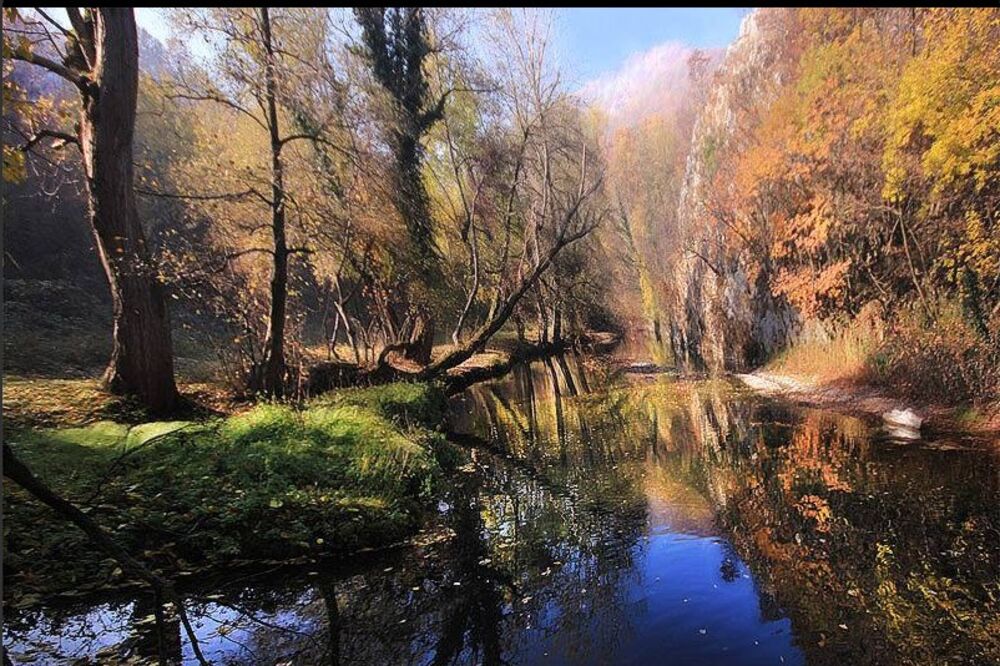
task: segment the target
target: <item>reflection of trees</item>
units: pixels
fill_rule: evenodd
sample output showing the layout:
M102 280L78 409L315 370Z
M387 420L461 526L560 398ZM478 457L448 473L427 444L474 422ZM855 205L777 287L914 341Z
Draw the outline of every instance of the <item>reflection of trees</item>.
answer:
M317 583L317 589L322 597L326 613L327 651L329 659L328 663L332 666L340 665L340 645L341 623L339 605L337 598L336 581L328 578Z
M778 604L790 615L799 641L812 663L990 663L1000 661L1000 584L995 573L1000 570L1000 484L996 454L984 450L942 451L916 445L904 447L874 440L861 420L810 410L794 410L770 403L719 400L720 394L702 390L685 395L686 407L657 412L659 438L654 453L659 464L695 483L715 504L719 522L764 589L773 591Z
M1000 663L1000 478L997 454L979 450L935 450L915 444L903 447L874 440L864 421L737 396L726 383L657 382L590 393L577 359L569 357L515 370L508 382L473 387L467 400L478 416L480 440L471 439L473 470L460 474L448 496L454 539L412 550L356 571L320 571L318 576L260 576L222 589L222 598L192 603L192 617L205 624L202 648L218 663L265 662L389 664L520 663L540 660L542 649L570 661L612 660L642 608L628 605L628 591L636 586L647 516L654 510L653 492L663 506L689 504L684 524L693 532L722 530L732 545L718 566L721 581L735 581L744 562L754 572L764 619L790 616L798 643L814 664ZM133 654L155 654L155 635L140 621L151 613L138 602L55 625L49 635L92 632L85 653L94 654L99 623L114 621Z
M181 619L175 614L165 617L162 623L156 621L157 605L153 595L143 594L137 597L132 609L131 626L132 634L132 654L153 664L162 654L173 663L180 663L182 655Z
M504 464L502 460L491 456L482 470L489 492L481 498L489 555L494 565L513 581L513 596L505 636L531 636L533 640L509 639L511 645L548 643L568 656L610 654L615 646L627 637L629 616L624 596L633 570L633 561L645 523L641 495L631 494L636 505L619 513L607 510L613 499L594 495L603 491L602 487L584 488L554 470L529 472L516 464Z
M481 500L479 490L482 481L479 476L469 474L455 484L453 499L453 526L456 536L452 543L453 547L452 562L455 568L455 582L460 589L446 593L455 598L445 615L439 631L432 664L439 666L458 662L463 653L470 656L472 662L489 666L501 663L502 585L511 586L510 580L492 564L484 537Z
M531 640L507 639L511 645L550 645L549 649L592 659L601 654L609 655L627 637L629 620L624 597L634 570L633 563L645 526L645 499L641 481L642 443L627 436L637 421L621 411L630 405L619 396L589 396L579 391L588 385L577 358L548 359L525 369L511 382L473 390L480 412L489 422L490 441L482 443L501 454L485 456L478 475L484 480L480 503L489 560L512 581L510 611L505 620L505 636L531 635Z

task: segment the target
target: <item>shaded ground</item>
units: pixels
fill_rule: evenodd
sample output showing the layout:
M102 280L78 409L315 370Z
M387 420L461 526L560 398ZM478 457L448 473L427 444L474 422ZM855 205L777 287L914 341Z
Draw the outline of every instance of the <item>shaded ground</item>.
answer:
M98 522L125 548L165 576L188 575L243 563L336 555L398 543L417 532L448 458L443 437L432 429L443 418L443 395L427 385L407 384L335 392L309 402L302 410L284 405L262 404L230 417L134 424L107 418L116 405L97 392L94 409L68 412L54 408L46 418L63 419L63 428L39 427L40 412L24 414L21 423L6 424L5 440L39 478ZM13 484L4 484L4 603L26 608L51 594L73 594L134 584L79 531ZM92 396L86 386L77 386L76 397ZM69 418L87 425L64 427ZM84 382L63 382L63 388Z
M84 426L98 421L111 420L122 423L139 423L145 420L144 411L128 400L101 389L99 378L58 378L5 375L3 385L3 413L5 427L51 428ZM179 389L191 406L180 415L189 417L231 413L248 405L236 401L226 387L215 383L180 383Z

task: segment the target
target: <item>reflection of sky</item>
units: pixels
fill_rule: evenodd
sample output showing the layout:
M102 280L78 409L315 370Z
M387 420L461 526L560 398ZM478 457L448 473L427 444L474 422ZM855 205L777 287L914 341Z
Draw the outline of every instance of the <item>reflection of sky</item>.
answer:
M8 617L4 627L4 644L15 664L23 660L29 663L53 663L63 658L70 658L82 654L95 654L103 649L115 646L128 635L120 629L128 626L133 613L134 603L108 604L97 606L82 614L64 619L44 613L30 613L23 620L31 629L23 634L16 628L12 628Z
M790 619L770 619L762 616L759 592L746 565L734 557L730 545L723 539L659 533L633 549L633 565L627 570L603 573L597 586L582 576L571 601L565 593L550 601L508 641L510 664L649 664L672 663L696 666L724 663L731 666L759 664L804 664L804 656L794 644ZM574 577L568 566L552 584L565 585L566 576ZM546 589L535 593L547 595Z
M257 663L273 656L291 652L287 644L301 641L301 636L319 635L322 628L315 612L316 599L308 591L287 608L271 612L254 611L251 616L239 609L215 603L188 604L187 610L204 656L213 663L229 663L234 659L244 662ZM27 633L6 629L5 642L15 663L74 664L81 655L94 655L106 649L113 649L134 634L132 626L134 603L108 603L99 605L84 613L56 621L51 616L39 615L36 624ZM184 663L196 663L194 653L186 636L182 636ZM177 624L167 630L180 631ZM295 632L283 631L282 626Z

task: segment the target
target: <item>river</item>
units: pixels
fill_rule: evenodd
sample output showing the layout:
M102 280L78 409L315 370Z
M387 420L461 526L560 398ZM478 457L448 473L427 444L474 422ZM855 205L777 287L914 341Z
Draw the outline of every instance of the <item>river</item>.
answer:
M450 429L466 455L422 545L357 558L351 565L280 567L189 590L188 607L205 655L216 664L990 664L1000 660L1000 445L957 433L895 442L875 420L798 407L756 395L728 380L684 380L668 374L630 374L617 366L571 355L520 367L502 380L475 386L452 402ZM147 600L113 597L8 616L4 639L16 664L138 663L156 654L156 636ZM174 621L167 641L177 657L194 664L190 647Z

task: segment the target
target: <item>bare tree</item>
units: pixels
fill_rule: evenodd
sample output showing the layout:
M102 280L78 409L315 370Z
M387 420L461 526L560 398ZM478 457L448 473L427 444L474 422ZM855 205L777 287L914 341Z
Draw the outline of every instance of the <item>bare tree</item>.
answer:
M233 9L187 10L177 14L180 28L221 40L219 53L212 64L213 71L198 70L183 72L178 76L168 97L177 100L215 104L235 117L249 120L249 126L266 135L267 157L266 175L259 182L246 176L250 186L240 194L242 199L265 204L268 212L269 247L256 246L235 251L227 258L232 260L251 254L263 254L270 258L270 278L267 320L260 353L250 371L248 385L251 390L277 396L284 395L287 380L286 341L287 308L289 289L289 260L292 255L312 253L312 248L292 245L289 240L289 214L296 201L289 190L289 150L292 143L303 142L341 148L329 140L326 132L333 119L305 113L296 96L308 95L312 90L306 82L310 79L333 80L333 74L328 61L320 57L319 40L292 33L300 22L317 21L321 26L324 13L308 10L284 10L279 14L266 7ZM262 226L253 225L245 232L251 235ZM296 209L296 217L301 218L307 214ZM278 22L286 39L279 37ZM296 51L314 48L308 53Z
M607 214L600 197L604 171L580 126L578 108L562 89L559 77L551 62L547 43L548 23L536 13L517 15L510 11L500 11L494 24L498 34L491 41L498 47L498 89L509 135L507 181L499 186L499 206L495 214L499 259L487 318L464 342L424 369L419 376L432 377L457 366L482 349L516 311L524 296L541 285L543 278L563 252L595 230ZM519 253L510 247L515 217L520 223L521 248Z

